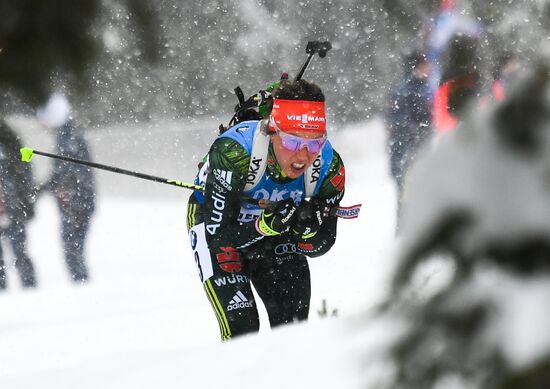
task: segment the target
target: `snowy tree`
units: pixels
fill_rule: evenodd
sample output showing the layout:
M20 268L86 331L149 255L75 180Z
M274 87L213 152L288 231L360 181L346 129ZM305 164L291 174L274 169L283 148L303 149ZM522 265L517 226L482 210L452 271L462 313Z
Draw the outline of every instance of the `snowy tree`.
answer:
M41 1L13 1L5 0L0 2L0 82L6 105L13 97L13 93L9 99L5 97L6 93L15 91L27 102L33 105L43 102L50 92L54 81L57 77L72 85L76 91L88 91L90 68L97 59L102 46L95 29L101 14L106 11L101 1L74 2L69 0ZM144 60L155 61L157 54L159 36L156 32L155 13L147 0L120 2L131 16L131 24L137 45L144 53Z
M550 301L550 219L548 175L550 164L550 70L546 62L535 67L506 99L496 106L475 112L451 134L440 139L437 145L415 164L407 183L408 199L404 215L400 265L395 278L394 293L389 310L409 324L405 334L392 348L397 365L395 381L389 386L395 388L539 388L549 384L550 339L546 334L545 324L549 318L547 306ZM447 262L450 277L439 288L421 298L409 281L422 272L431 261Z

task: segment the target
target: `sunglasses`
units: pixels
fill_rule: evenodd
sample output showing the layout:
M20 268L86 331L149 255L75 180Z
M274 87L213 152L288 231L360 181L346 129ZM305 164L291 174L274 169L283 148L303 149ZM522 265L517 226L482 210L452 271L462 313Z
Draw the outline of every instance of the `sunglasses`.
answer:
M327 140L326 133L323 137L314 139L304 138L283 132L272 120L270 124L274 127L282 142L282 145L286 150L295 152L300 150L305 147L307 148L308 152L314 154L318 154L322 149Z

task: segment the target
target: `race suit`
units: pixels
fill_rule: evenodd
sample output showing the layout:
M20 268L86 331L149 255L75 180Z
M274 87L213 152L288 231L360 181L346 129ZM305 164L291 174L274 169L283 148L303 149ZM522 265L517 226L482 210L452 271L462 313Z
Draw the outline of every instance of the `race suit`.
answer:
M222 340L259 330L259 320L257 308L251 288L251 283L266 307L271 327L308 319L311 289L309 268L306 257L318 257L327 252L335 242L337 227L337 216L328 216L314 236L304 239L292 232L276 236L262 236L255 227L255 219L262 213L259 205L248 202L247 198L279 201L292 198L297 205L306 198L305 179L316 185L312 198L320 199L333 207L337 207L344 194L345 174L343 162L338 154L327 141L309 176L303 175L295 179L288 178L281 170L274 153L271 142L265 147L266 169L261 172L259 161L251 160L252 140L263 122L250 121L239 124L220 136L213 144L195 182L205 184L205 192L195 191L189 199L187 221L191 245L202 283L219 323ZM253 181L257 182L256 186L247 190L245 185ZM259 173L264 175L258 180Z

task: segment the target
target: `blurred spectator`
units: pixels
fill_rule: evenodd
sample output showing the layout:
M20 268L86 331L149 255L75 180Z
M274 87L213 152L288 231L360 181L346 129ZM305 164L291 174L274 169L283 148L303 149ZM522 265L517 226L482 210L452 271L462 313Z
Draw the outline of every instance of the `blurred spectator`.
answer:
M85 166L65 161L55 160L53 168L53 174L43 188L52 192L56 198L61 215L62 229L62 236L65 258L72 280L76 282L84 282L88 280L88 270L84 256L85 240L95 208L96 197L94 176L91 169ZM38 110L37 117L41 124L48 128L56 131L56 152L61 155L90 161L90 155L87 143L82 133L70 119L71 106L65 97L59 94L54 94L43 108Z
M433 94L440 84L444 66L443 61L443 56L454 36L459 35L474 38L479 38L483 32L483 28L481 24L471 17L459 7L456 0L442 0L440 4L439 11L430 27L426 44L427 55L431 66L431 70L429 79L430 90Z
M426 56L421 51L414 51L404 57L404 73L401 81L390 95L386 114L386 118L389 134L389 148L391 173L397 184L400 203L403 189L404 179L408 167L415 158L418 151L423 144L431 136L431 105L427 79L430 68Z
M15 257L15 266L20 276L22 287L36 287L36 276L32 262L27 252L26 224L34 215L34 203L35 197L33 177L30 164L21 163L19 151L22 146L18 138L11 128L5 122L0 122L0 232L4 242L9 242ZM7 288L6 271L2 247L0 244L0 290Z
M437 89L434 95L433 106L433 121L434 129L438 132L446 132L454 129L466 112L473 97L478 97L480 88L480 60L478 56L477 39L461 35L456 35L453 38L446 52L444 59L444 67L440 85Z

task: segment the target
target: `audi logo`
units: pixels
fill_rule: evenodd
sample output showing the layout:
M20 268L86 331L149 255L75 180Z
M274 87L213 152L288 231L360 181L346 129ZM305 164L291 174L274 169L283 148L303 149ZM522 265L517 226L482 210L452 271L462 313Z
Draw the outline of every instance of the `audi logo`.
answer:
M280 255L286 254L295 253L297 252L296 247L296 245L292 243L283 243L285 244L280 244L276 246L274 250L275 254Z

